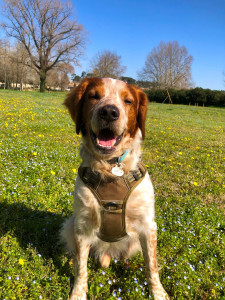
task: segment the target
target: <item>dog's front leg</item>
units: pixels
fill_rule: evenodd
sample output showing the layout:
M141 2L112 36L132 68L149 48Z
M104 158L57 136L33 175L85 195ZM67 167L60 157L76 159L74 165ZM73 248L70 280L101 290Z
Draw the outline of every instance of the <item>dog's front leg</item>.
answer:
M156 253L157 251L157 227L155 222L153 222L151 227L143 234L140 237L140 241L144 258L146 266L147 272L147 279L150 291L152 287L153 294L155 300L168 300L169 298L162 285L159 278Z
M89 252L90 245L88 244L87 239L85 236L80 235L76 235L75 238L76 248L74 258L74 277L75 275L74 282L74 286L71 293L70 298L70 300L86 300L87 298L88 287L87 284L87 264Z

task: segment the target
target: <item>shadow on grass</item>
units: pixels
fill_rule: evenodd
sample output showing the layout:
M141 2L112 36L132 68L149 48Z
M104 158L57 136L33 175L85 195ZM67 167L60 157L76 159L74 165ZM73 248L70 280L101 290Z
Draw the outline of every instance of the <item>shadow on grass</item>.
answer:
M21 203L15 203L9 204L3 201L0 204L0 218L1 222L0 233L0 237L8 233L9 233L16 237L21 247L25 249L29 246L35 248L37 252L41 254L45 259L52 259L55 266L61 271L66 271L61 269L61 259L64 252L64 247L60 243L59 235L60 229L65 218L61 215L45 211L34 210Z

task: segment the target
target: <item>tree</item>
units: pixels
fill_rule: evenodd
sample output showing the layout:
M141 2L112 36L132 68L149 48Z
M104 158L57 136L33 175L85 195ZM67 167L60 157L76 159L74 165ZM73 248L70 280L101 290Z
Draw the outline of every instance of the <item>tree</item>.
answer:
M80 82L81 80L81 76L80 76L76 74L72 74L71 76L71 80L74 82Z
M136 84L136 80L134 78L130 77L122 76L120 79L125 82L129 84L134 85Z
M86 77L87 75L88 74L84 71L82 71L81 76L82 79Z
M118 78L125 72L126 68L125 66L122 66L121 61L121 56L118 56L117 54L107 50L105 50L101 52L98 52L91 62L91 72L94 76L99 77L107 77Z
M30 61L28 65L38 73L40 78L40 91L44 93L47 72L62 62L67 64L71 62L77 63L85 42L85 32L83 26L69 19L72 14L72 7L69 2L61 2L57 0L4 0L4 12L7 19L2 25L8 35L16 39L23 44L29 56Z
M73 66L63 63L62 63L55 68L49 71L47 75L46 83L49 89L61 89L61 91L65 90L68 86L70 82L68 75L68 74L72 74L74 71L74 70Z
M0 41L0 81L4 82L4 88L6 88L9 86L10 82L11 73L10 70L10 63L9 54L11 50L10 49L10 45L8 41L3 41L5 42Z
M29 60L27 52L22 44L18 42L16 44L10 45L9 41L3 41L5 42L0 41L0 82L4 82L3 83L4 88L20 88L21 91L24 85L37 83L38 81L36 80L37 74L33 69L27 67L26 64Z
M70 82L68 74L72 74L74 71L74 70L73 66L72 66L68 64L62 63L58 68L58 69L60 84L61 91L65 90L68 86Z
M191 69L193 58L192 56L188 54L186 47L182 46L181 47L177 41L167 42L169 43L162 42L148 54L145 64L142 70L139 74L140 79L145 80L149 80L158 88L166 89L171 88L181 89L182 88L187 88L191 86Z
M34 78L34 71L30 69L28 69L27 64L30 60L26 50L24 47L24 45L18 42L14 45L14 50L11 51L10 56L9 55L12 64L13 72L13 81L16 85L16 90L18 87L18 83L20 87L20 90L23 90L23 86L24 82L26 85L27 81L27 78L31 79Z

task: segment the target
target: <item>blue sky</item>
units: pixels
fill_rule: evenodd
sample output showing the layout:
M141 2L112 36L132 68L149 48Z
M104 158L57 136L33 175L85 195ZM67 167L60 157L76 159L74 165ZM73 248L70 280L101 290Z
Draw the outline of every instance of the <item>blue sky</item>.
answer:
M195 86L212 89L225 90L225 86L223 72L225 72L225 0L111 0L71 0L74 7L74 17L83 25L87 32L88 36L88 41L84 55L80 61L81 67L75 67L75 73L80 75L82 71L90 71L90 61L98 51L107 50L115 52L122 57L122 64L127 67L125 75L137 79L137 72L141 70L144 65L148 53L162 41L166 42L176 40L179 42L180 46L185 46L189 54L193 56L192 73L193 81ZM0 32L0 38L3 38L2 32Z
M223 75L225 71L225 0L138 0L73 0L75 14L78 20L85 28L88 34L88 42L86 48L85 54L81 60L82 68L76 68L74 72L80 75L81 71L88 71L90 65L90 61L98 51L107 50L113 51L122 56L122 62L127 68L125 75L130 77L137 78L137 72L143 67L148 53L162 41L166 42L170 41L177 40L181 46L185 46L194 59L192 67L192 75L195 86L212 89L225 90L225 85Z

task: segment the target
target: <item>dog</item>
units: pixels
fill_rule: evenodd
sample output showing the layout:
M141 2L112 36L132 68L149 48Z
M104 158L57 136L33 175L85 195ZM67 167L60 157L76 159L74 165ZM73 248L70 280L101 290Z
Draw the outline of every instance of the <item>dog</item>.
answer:
M76 126L76 133L82 135L82 143L80 151L82 162L79 168L74 191L74 215L64 223L61 234L69 250L73 255L75 278L74 284L69 300L87 299L88 288L87 283L87 262L90 250L95 253L95 257L98 258L102 267L109 267L111 258L122 259L127 259L139 251L143 253L147 271L147 282L156 300L169 298L160 281L158 272L156 255L157 239L157 226L155 222L154 193L152 183L141 158L141 142L145 135L145 123L148 101L147 97L143 91L122 81L109 78L86 78L75 88L69 93L64 102Z

